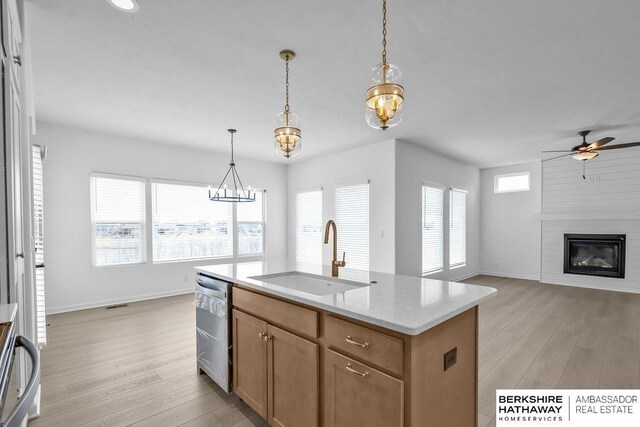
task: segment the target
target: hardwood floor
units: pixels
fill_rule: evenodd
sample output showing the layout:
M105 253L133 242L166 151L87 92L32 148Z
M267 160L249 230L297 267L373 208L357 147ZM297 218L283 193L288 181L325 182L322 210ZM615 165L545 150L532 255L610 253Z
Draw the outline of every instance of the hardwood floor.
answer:
M485 276L477 276L463 282L495 287L499 290L496 296L480 305L479 328L480 345L479 354L479 427L495 426L495 390L502 388L640 388L640 295L543 284L533 281Z
M109 310L101 308L48 316L49 343L42 352L42 417L29 421L30 426L224 426L242 427L267 425L237 397L225 395L206 375L198 376L195 367L195 313L191 294L130 304L126 307ZM495 425L495 389L501 388L640 388L640 295L541 284L533 281L485 276L477 276L464 282L496 287L500 292L480 306L479 427Z

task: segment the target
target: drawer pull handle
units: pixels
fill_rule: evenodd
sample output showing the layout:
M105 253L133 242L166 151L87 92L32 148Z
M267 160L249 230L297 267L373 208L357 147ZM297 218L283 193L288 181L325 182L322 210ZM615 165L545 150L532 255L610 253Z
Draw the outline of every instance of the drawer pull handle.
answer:
M370 373L366 371L363 373L364 372L360 372L352 368L352 365L349 363L347 363L346 368L348 371L356 374L362 377L367 377L369 374Z
M346 338L346 342L350 344L358 346L365 349L370 347L368 342L363 343L359 343L359 342L353 340L351 336L347 336Z

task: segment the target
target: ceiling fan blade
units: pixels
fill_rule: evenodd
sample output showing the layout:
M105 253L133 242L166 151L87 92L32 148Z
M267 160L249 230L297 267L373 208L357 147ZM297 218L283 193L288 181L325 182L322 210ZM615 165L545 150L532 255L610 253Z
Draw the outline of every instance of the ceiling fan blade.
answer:
M546 159L542 159L543 162L560 158L570 156L576 154L576 152L572 151L572 152L558 156Z
M640 146L640 142L634 142L632 143L628 143L618 144L611 146L603 147L595 149L595 151L607 150L616 149L629 148L633 147Z
M616 138L610 137L606 137L592 143L588 145L589 150L590 149L597 149L609 143L615 139Z
M546 151L541 151L541 153L569 153L574 151L572 150L544 150Z

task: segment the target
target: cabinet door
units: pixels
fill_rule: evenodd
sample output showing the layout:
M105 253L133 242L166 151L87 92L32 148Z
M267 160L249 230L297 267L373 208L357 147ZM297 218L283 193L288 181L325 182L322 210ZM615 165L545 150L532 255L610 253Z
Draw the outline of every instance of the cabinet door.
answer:
M314 427L318 425L319 413L319 349L318 345L268 324L269 345L268 360L269 407L269 421L271 425L286 427Z
M355 426L382 427L403 426L404 407L403 382L370 367L359 363L338 353L325 349L324 358L324 425L328 427L344 427Z
M233 371L234 393L264 418L267 419L267 342L263 337L267 337L267 323L237 310L233 310Z

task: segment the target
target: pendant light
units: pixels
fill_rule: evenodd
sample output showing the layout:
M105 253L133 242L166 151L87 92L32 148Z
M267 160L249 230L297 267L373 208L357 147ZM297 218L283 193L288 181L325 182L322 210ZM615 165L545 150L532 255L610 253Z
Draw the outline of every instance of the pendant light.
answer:
M382 59L382 63L373 68L370 75L371 79L370 86L366 93L366 116L367 122L372 128L384 130L399 124L402 118L402 110L404 98L404 87L400 84L402 76L400 70L397 66L387 63L386 50L387 21L386 14L386 0L383 0L383 8L382 12L383 18Z
M213 201L222 202L255 202L255 190L252 194L250 186L245 190L236 169L234 159L234 144L233 136L237 131L234 129L227 129L231 136L231 159L230 166L216 191L212 196L211 187L209 187L209 199ZM228 188L226 181L228 178L233 186Z
M275 143L274 144L276 152L287 158L297 155L301 150L301 139L300 120L297 114L293 113L290 109L289 102L289 62L295 58L295 53L291 50L284 50L280 52L280 56L285 62L285 67L286 77L285 81L286 93L284 111L277 114L276 119L276 124L274 132Z

